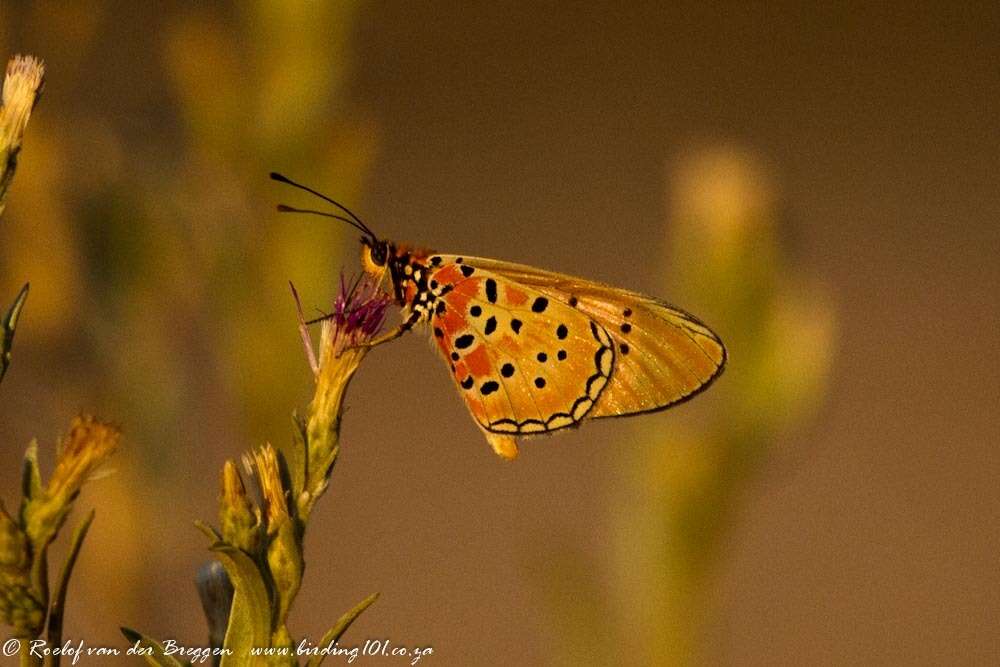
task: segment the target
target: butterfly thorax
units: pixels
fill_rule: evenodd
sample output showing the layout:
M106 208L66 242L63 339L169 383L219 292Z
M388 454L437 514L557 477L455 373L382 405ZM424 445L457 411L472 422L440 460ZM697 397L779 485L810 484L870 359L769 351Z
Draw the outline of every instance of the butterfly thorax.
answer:
M428 321L440 299L451 287L440 285L430 277L435 267L431 267L430 256L432 252L403 245L398 245L387 242L387 259L384 270L388 272L392 285L393 296L397 304L405 310L416 314L422 322Z

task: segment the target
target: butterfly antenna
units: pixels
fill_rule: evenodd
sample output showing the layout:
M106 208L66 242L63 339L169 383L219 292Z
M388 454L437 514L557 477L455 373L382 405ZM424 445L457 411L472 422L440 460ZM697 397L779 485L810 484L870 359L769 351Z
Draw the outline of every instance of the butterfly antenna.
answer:
M309 187L294 181L283 175L276 172L270 172L270 179L280 182L285 183L314 195L335 206L346 214L357 224L353 225L373 238L378 238L360 218L344 205L329 197Z
M277 211L284 213L305 213L335 219L347 223L365 234L374 238L374 234L364 226L360 225L355 221L346 217L327 212L310 209L304 209L293 207L283 204L277 204Z

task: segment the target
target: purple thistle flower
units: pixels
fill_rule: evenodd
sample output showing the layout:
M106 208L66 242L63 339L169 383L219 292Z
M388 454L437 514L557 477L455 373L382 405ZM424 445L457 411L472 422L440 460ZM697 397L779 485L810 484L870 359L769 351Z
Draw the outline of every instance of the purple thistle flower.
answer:
M333 321L336 328L336 335L351 339L353 344L371 339L380 331L384 323L387 309L392 300L379 289L377 282L366 273L362 273L348 284L341 272L340 283L340 291L335 301L333 312L330 317Z
M307 325L318 321L322 321L321 347L329 345L333 348L334 357L339 357L344 350L367 342L377 335L384 324L388 307L393 302L392 298L380 290L377 282L368 275L363 273L349 281L341 273L340 290L334 302L332 312L317 320L305 321L298 295L293 284L291 287L298 310L300 331L310 365L314 373L319 374L320 366L313 348ZM320 358L325 356L321 348Z

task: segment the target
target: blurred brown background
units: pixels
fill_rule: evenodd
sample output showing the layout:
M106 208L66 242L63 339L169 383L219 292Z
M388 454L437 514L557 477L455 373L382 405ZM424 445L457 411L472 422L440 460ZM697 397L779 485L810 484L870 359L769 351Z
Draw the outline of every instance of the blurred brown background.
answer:
M99 509L72 591L66 635L120 646L119 624L193 644L205 634L191 577L208 555L192 521L215 518L218 468L250 445L290 438L289 411L309 400L310 376L300 351L288 279L318 308L333 298L339 269L357 270L354 236L319 220L273 214L274 203L306 201L266 179L268 170L285 171L348 203L382 234L440 249L534 264L664 296L716 325L731 349L731 366L716 387L694 402L663 414L591 424L574 433L528 442L513 466L496 459L466 414L436 356L417 334L372 354L351 390L341 458L308 540L309 570L292 629L316 639L339 614L373 590L383 594L341 643L373 638L435 648L426 664L995 664L1000 658L1000 493L998 489L1000 130L1000 12L994 3L834 7L587 3L570 8L538 3L123 3L95 1L4 3L0 8L0 45L47 61L47 90L32 120L0 233L0 300L7 303L26 279L33 287L0 398L3 498L13 504L19 456L33 435L49 447L79 409L120 421L127 435L115 476L90 485L81 502Z

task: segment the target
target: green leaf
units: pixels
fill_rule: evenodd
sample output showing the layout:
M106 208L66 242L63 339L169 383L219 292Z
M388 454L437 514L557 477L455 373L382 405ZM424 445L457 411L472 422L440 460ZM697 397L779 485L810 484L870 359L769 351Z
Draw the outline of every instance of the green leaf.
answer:
M226 651L221 660L221 667L233 667L250 663L252 648L268 648L271 643L271 622L272 616L271 601L262 575L253 559L240 549L220 542L211 548L225 568L234 588L234 597L224 644Z
M318 645L320 647L324 647L328 646L332 643L337 642L344 633L364 610L368 608L378 597L379 593L373 593L338 619L337 623L323 636ZM326 655L315 655L307 663L307 667L320 667Z
M186 661L181 661L170 655L166 655L164 647L158 642L132 629L125 627L120 627L121 632L132 645L139 644L140 648L148 649L152 648L152 654L145 654L142 656L148 664L158 667L190 667L191 663Z
M2 338L0 338L0 381L2 381L10 363L11 354L10 353L13 343L14 335L17 322L27 297L29 289L29 284L25 284L4 317L0 326L2 329Z
M80 525L75 529L70 542L70 550L57 581L54 598L51 603L48 622L48 646L62 646L62 627L69 581L84 540L95 516L95 511L91 510ZM61 656L53 654L46 664L52 667L58 667Z
M195 527L197 528L208 537L212 544L221 543L223 542L221 535L210 525L200 520L196 520L194 523Z

